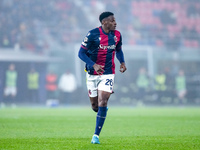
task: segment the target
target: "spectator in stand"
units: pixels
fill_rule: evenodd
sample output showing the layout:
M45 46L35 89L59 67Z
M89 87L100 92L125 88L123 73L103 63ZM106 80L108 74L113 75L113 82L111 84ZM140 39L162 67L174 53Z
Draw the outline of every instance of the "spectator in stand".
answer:
M17 89L17 81L18 75L15 69L15 65L14 64L10 64L8 70L6 72L6 79L4 93L4 103L10 104L14 107L16 106L15 101L16 101Z
M144 97L145 97L149 89L149 83L150 85L149 80L149 78L145 68L143 67L141 68L140 69L136 80L136 84L138 89L138 100L143 101L144 101Z
M187 100L185 96L186 96L187 92L186 85L186 78L183 70L179 70L179 72L175 79L175 87L178 100L178 103L181 105L185 103L186 103Z
M38 93L39 85L39 73L37 72L36 71L33 67L27 75L27 79L28 85L29 95L28 99L33 103L35 103L39 102L39 97Z
M179 35L175 34L172 32L170 33L169 34L169 35L165 42L166 48L168 48L169 51L175 51L179 49L180 45L180 39Z
M165 91L167 90L166 81L166 76L164 72L160 70L156 75L155 78L155 87L156 93L158 97L157 99L159 103L160 101L161 103L161 99L165 96Z
M46 85L47 95L47 99L57 99L57 75L53 72L55 71L49 71L49 72L46 76Z
M24 0L19 2L16 0L0 0L0 47L3 47L2 42L3 40L5 45L9 40L9 44L4 47L13 48L18 43L21 49L36 52L44 54L43 50L46 45L53 45L64 46L69 43L74 43L82 40L80 35L84 29L86 32L88 28L88 22L93 26L95 22L94 19L96 14L102 9L113 11L117 10L116 15L117 18L122 18L118 24L124 34L130 36L124 36L124 44L141 45L147 44L155 46L156 34L152 33L152 26L156 31L160 30L162 35L167 35L169 31L166 32L162 29L169 24L180 27L180 34L181 38L185 39L184 34L181 29L185 26L188 26L189 22L192 21L196 22L193 27L196 33L198 24L198 22L200 15L200 0L178 1L169 0L171 1L151 0L136 0L124 1L120 0L112 1L101 0L101 1L92 0L84 1L88 5L87 10L80 6L83 1L78 2L70 0L49 0L47 5L45 0L37 0L33 1L29 0ZM128 26L132 26L134 30L137 30L138 34L141 35L142 39L135 42L131 42L130 39L134 39L135 34L129 35L132 29ZM85 17L89 12L91 17ZM200 39L199 34L196 40ZM102 6L95 9L98 6Z
M188 7L187 8L187 14L189 18L192 18L199 17L199 13L197 7L196 8L195 3L189 3Z
M73 98L75 94L75 92L77 88L76 78L75 78L74 74L72 74L68 69L60 78L58 85L58 87L60 91L60 98L61 102L66 104L66 103L68 104L72 102L73 100Z
M9 38L6 36L4 36L1 42L2 47L5 48L10 48L11 46Z
M177 23L176 15L174 11L169 11L165 9L163 9L160 14L160 18L161 22L165 25L169 25L169 24L173 25Z

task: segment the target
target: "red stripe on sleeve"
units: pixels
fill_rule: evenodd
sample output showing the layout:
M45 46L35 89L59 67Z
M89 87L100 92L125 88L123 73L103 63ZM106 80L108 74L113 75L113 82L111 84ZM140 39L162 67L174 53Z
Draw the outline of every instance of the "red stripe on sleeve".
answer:
M82 45L81 46L82 48L86 50L88 50L88 48L87 48Z

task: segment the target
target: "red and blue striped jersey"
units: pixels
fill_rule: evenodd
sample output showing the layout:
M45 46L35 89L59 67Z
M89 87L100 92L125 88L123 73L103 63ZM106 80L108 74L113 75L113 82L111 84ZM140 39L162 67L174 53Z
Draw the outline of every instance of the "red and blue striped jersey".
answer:
M102 28L101 26L99 27L94 29L88 32L81 45L82 48L86 50L87 50L87 56L94 62L99 65L105 66L104 67L104 73L102 74L115 74L115 65L114 61L115 53L116 51L121 50L122 42L122 38L120 32L116 30L112 31L108 32L110 33L105 33ZM97 75L97 74L93 67L88 67L90 66L86 64L86 70L87 70L89 74L93 75Z

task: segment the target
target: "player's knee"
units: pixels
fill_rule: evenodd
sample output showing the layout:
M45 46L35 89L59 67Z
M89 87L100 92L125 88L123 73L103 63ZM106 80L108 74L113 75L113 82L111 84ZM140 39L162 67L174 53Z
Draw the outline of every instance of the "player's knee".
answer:
M98 112L98 104L97 103L93 103L91 104L92 106L93 111Z
M108 106L107 105L107 100L102 100L101 102L100 100L99 106L104 107Z
M94 108L92 108L94 112L98 112L98 107Z

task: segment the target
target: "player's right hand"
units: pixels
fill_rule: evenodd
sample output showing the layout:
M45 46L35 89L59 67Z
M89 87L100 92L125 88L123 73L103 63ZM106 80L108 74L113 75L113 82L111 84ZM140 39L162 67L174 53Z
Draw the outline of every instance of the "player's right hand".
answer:
M95 63L93 66L94 69L98 75L102 75L104 71L104 68L103 70L104 66L100 65L99 65Z

